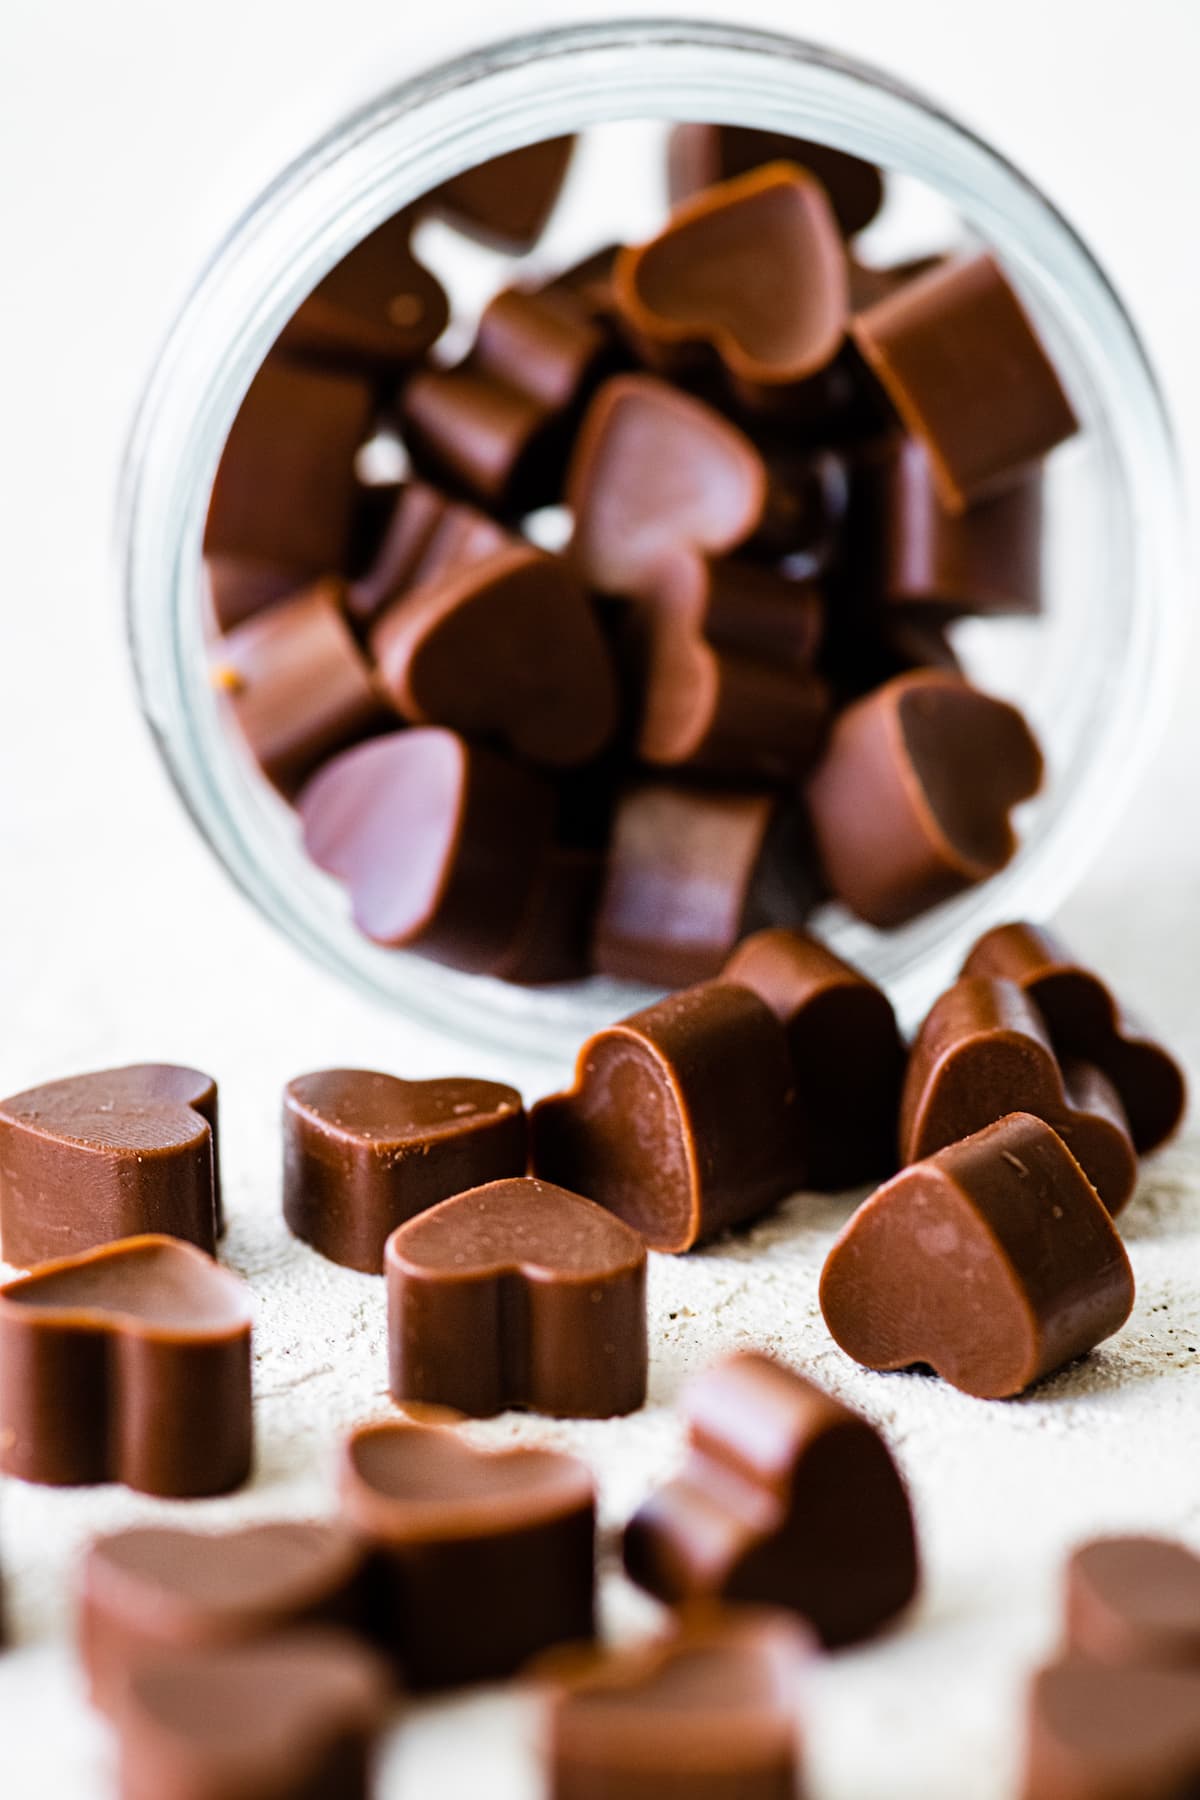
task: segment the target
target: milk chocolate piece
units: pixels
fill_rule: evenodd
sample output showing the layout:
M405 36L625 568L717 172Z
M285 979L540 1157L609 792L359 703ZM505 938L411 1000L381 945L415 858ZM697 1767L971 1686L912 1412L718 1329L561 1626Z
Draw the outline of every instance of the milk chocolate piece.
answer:
M346 588L345 608L356 623L368 628L389 603L405 593L458 571L491 555L514 542L500 524L466 503L455 501L427 483L414 479L402 485L370 566Z
M373 1274L383 1271L385 1240L398 1225L464 1189L524 1171L526 1163L526 1120L519 1092L502 1084L459 1078L412 1081L364 1070L331 1069L297 1077L285 1089L283 1212L290 1230L332 1261Z
M986 493L1002 488L1078 430L1077 419L1026 313L996 261L985 252L969 260L950 260L856 315L852 328L856 346L882 385L907 430L921 442L929 457L933 478L946 509L958 513Z
M194 1069L160 1064L144 1064L59 1079L0 1101L0 1251L5 1261L23 1268L147 1231L171 1234L213 1253L222 1224L217 1158L217 1089L210 1077Z
M945 672L926 670L896 678L838 715L824 756L807 784L807 796L819 861L832 892L864 920L881 928L899 925L1000 870L1011 858L1017 845L1008 817L1010 808L1038 791L1043 768L1040 750L1019 711Z
M473 366L531 396L550 413L557 414L575 407L596 375L611 346L611 333L600 325L588 303L569 286L553 283L539 290L511 287L496 294L481 313L471 356Z
M851 1643L876 1633L912 1600L918 1580L913 1518L904 1486L883 1440L867 1421L774 1359L744 1352L724 1360L693 1381L685 1395L690 1447L682 1472L645 1500L626 1528L623 1553L628 1574L669 1604L715 1599L785 1606L803 1615L828 1647Z
M1021 1800L1186 1800L1200 1785L1200 1670L1112 1668L1072 1657L1039 1672L1031 1684Z
M314 572L255 557L221 554L204 557L204 569L212 618L219 631L229 631L253 615L294 594L310 581Z
M213 652L213 682L227 698L230 713L265 775L285 792L292 791L321 759L381 724L389 716L384 697L346 621L343 608L345 586L336 579L325 579L257 614L222 637Z
M603 1794L634 1800L795 1800L802 1757L799 1717L800 1686L812 1645L802 1627L782 1613L741 1608L690 1618L672 1635L591 1657L559 1679L550 1707L546 1747L550 1800L598 1800ZM546 1677L555 1684L553 1665Z
M769 1005L785 1028L795 1080L795 1102L806 1147L806 1185L819 1191L837 1191L891 1174L896 1166L897 1120L905 1054L892 1007L884 991L814 938L801 931L773 927L743 940L725 966L723 979L749 987Z
M1065 1620L1067 1649L1070 1653L1121 1666L1188 1667L1200 1674L1200 1557L1182 1543L1146 1536L1099 1538L1076 1549L1067 1562L1065 1576Z
M604 867L602 853L589 845L554 844L544 856L520 930L496 972L503 980L524 985L547 985L582 979L590 972L590 943Z
M936 1001L921 1028L910 1054L901 1101L899 1132L901 1162L915 1162L1012 1112L1033 1113L1055 1127L1113 1216L1128 1202L1137 1180L1136 1158L1126 1118L1114 1086L1097 1066L1072 1060L1059 1067L1038 1009L1015 983L980 976L961 979Z
M821 592L815 581L789 578L766 566L740 558L708 558L685 547L664 553L640 589L650 623L669 623L720 648L759 660L779 670L806 675L813 671L823 634L825 609Z
M359 379L299 366L273 355L257 372L231 429L214 480L204 536L205 554L251 557L317 572L342 569L349 542L356 499L354 455L369 433L374 403L369 385Z
M414 219L411 209L391 217L365 238L320 281L285 326L278 343L281 350L310 362L372 377L391 375L424 354L445 327L450 306L439 280L414 256L410 242Z
M593 1636L595 1505L593 1479L583 1462L551 1451L522 1448L493 1453L474 1449L450 1428L385 1423L360 1427L345 1440L339 1484L344 1516L372 1553L371 1586L375 1630L397 1659L407 1686L424 1689L506 1677L535 1653L560 1642Z
M1186 1103L1186 1081L1181 1067L1164 1047L1147 1036L1137 1020L1130 1018L1098 975L1078 962L1052 932L1025 922L996 927L977 942L964 964L963 975L996 977L1017 982L1038 1006L1058 1057L1082 1059L1101 1068L1118 1091L1137 1150L1144 1154L1158 1147L1178 1129Z
M669 192L674 203L717 183L748 174L766 164L788 161L812 173L825 189L843 234L850 236L865 227L878 214L884 198L883 174L875 165L829 145L793 137L783 133L727 124L691 123L676 126L671 132L668 154Z
M345 1632L324 1628L283 1633L264 1642L166 1655L134 1672L117 1713L120 1800L315 1800L368 1800L371 1742L387 1717L391 1683L382 1661Z
M217 1533L151 1526L129 1528L95 1540L83 1560L77 1586L77 1624L80 1652L94 1704L110 1713L118 1709L132 1672L176 1651L221 1649L270 1637L287 1628L317 1623L355 1625L362 1615L362 1553L356 1539L341 1525L282 1521L247 1525Z
M664 984L684 984L717 975L741 935L759 925L759 884L771 859L772 835L782 819L775 796L766 792L713 791L646 783L625 789L618 799L592 945L594 968L622 978ZM796 920L804 916L806 901L798 870L794 898Z
M531 1111L532 1166L538 1175L589 1196L639 1231L650 1248L678 1253L759 1215L803 1184L793 1105L792 1080L783 1030L765 1003L745 988L712 981L678 993L595 1034L580 1048L572 1089L539 1101Z
M706 190L679 205L662 232L644 244L622 250L614 268L614 294L633 338L656 365L674 374L705 366L704 347L744 394L796 385L827 367L842 344L848 317L848 284L845 252L837 222L820 181L794 164L774 163Z
M0 1287L0 1470L19 1479L53 1485L79 1485L115 1480L146 1493L170 1497L195 1497L229 1492L249 1474L252 1446L249 1292L242 1281L191 1246L166 1236L134 1236L40 1266L35 1272Z
M308 853L319 866L339 877L349 888L356 923L367 936L383 944L412 946L429 958L482 973L501 967L520 931L550 839L553 794L535 773L445 730L429 727L391 734L354 748L324 766L297 798Z
M826 1323L842 1350L869 1368L892 1371L926 1363L957 1389L983 1399L1011 1397L1085 1352L1120 1328L1133 1306L1133 1275L1123 1245L1103 1204L1070 1151L1048 1124L1017 1112L901 1171L858 1209L829 1253L821 1279L820 1302Z
M513 1405L563 1417L607 1417L636 1411L645 1401L647 1363L646 1250L637 1233L587 1198L532 1178L497 1180L458 1194L399 1227L388 1240L385 1256L388 1298L390 1390L395 1400L445 1403L469 1415L488 1416Z
M560 193L576 140L569 136L539 141L480 163L442 184L426 200L458 230L496 248L520 254L533 248L541 234Z
M370 637L380 682L401 715L417 723L441 724L467 733L495 738L526 760L562 767L590 760L601 751L616 727L618 699L611 657L586 595L565 562L524 544L516 544L402 595L379 618Z

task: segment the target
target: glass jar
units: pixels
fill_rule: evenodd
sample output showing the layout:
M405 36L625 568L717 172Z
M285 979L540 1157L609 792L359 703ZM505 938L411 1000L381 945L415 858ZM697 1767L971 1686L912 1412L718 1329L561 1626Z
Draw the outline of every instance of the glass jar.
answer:
M984 685L1018 698L1043 742L1049 771L1044 794L1023 812L1020 851L1002 874L899 930L880 934L831 908L818 924L833 946L886 985L906 1020L920 1012L978 932L1006 918L1047 916L1078 881L1126 803L1168 710L1185 595L1181 506L1169 423L1137 333L1107 279L1069 225L1021 172L933 104L882 74L800 41L711 23L619 21L503 41L402 83L356 112L287 168L231 230L198 280L159 357L134 426L124 472L119 547L130 643L145 714L180 795L214 851L254 903L302 949L378 999L467 1039L500 1041L523 1053L563 1054L599 1024L644 1001L645 993L602 978L551 991L519 989L373 945L354 930L342 891L306 860L292 816L229 735L208 682L202 613L200 544L209 489L224 439L255 370L298 300L362 237L401 206L467 167L531 141L618 119L704 120L749 125L826 141L928 185L999 255L1037 323L1082 422L1082 438L1052 459L1047 615L1035 622L1007 621L987 638L993 664L967 663Z

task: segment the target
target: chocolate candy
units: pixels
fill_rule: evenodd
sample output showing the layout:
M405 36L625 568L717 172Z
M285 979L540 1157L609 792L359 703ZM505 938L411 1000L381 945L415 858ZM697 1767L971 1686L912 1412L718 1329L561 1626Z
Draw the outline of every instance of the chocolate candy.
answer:
M603 871L602 853L586 845L556 844L545 854L520 931L496 971L506 981L526 985L545 985L579 979L588 974L591 933Z
M1182 1069L1166 1049L1146 1036L1139 1023L1126 1014L1098 975L1078 962L1051 932L1024 922L994 928L977 942L964 964L963 975L990 976L1017 982L1038 1006L1058 1057L1081 1059L1102 1068L1119 1094L1137 1150L1144 1154L1158 1147L1177 1130L1186 1104L1186 1084Z
M497 248L519 253L532 249L539 238L561 190L574 147L573 136L542 140L480 163L442 184L422 203L443 215L459 230Z
M671 132L668 153L670 195L673 202L771 163L787 161L809 171L824 187L843 233L849 236L864 228L880 210L884 196L883 173L871 163L826 144L795 138L783 133L726 124L690 123L676 126Z
M387 735L355 748L326 764L297 798L308 853L319 866L338 876L350 890L356 924L367 936L387 945L412 945L432 959L483 972L500 968L518 936L550 841L552 792L532 771L442 729L429 727Z
M264 559L317 574L342 568L349 544L357 495L353 466L354 454L368 435L374 403L369 385L359 379L291 364L279 357L270 357L255 376L232 427L215 476L203 543L207 555L229 554Z
M670 1636L590 1658L578 1671L564 1673L550 1708L546 1752L551 1800L598 1800L599 1795L618 1795L623 1800L795 1800L802 1753L798 1720L801 1683L811 1643L796 1621L776 1612L742 1609L691 1619Z
M901 1171L859 1208L832 1247L822 1274L819 1299L826 1323L841 1348L866 1367L891 1371L926 1363L960 1391L982 1398L1008 1398L1082 1354L1120 1328L1132 1310L1133 1278L1127 1255L1105 1207L1065 1144L1045 1121L1017 1112Z
M641 783L622 792L613 821L605 878L594 928L592 955L597 970L628 979L680 985L717 975L740 936L758 923L759 898L764 869L771 859L773 835L783 827L777 797L767 792L717 791ZM797 919L806 911L806 898L797 880L788 896Z
M157 1663L164 1655L185 1650L212 1650L271 1637L291 1627L313 1624L354 1624L362 1613L362 1552L355 1538L342 1526L302 1522L255 1523L220 1533L196 1532L170 1527L136 1527L99 1538L88 1549L79 1574L77 1621L80 1652L94 1704L107 1711L116 1711L134 1669Z
M909 1500L889 1452L872 1425L785 1366L763 1355L744 1352L715 1365L690 1385L685 1400L690 1449L682 1471L641 1505L625 1529L624 1563L631 1578L668 1603L720 1600L785 1606L803 1615L828 1647L855 1642L879 1630L911 1601L917 1584L916 1546Z
M375 624L371 640L380 682L401 715L415 722L437 724L495 739L529 761L564 767L596 757L612 735L617 719L617 691L609 652L585 594L563 561L519 543L401 595Z
M579 1050L573 1088L538 1102L531 1112L532 1167L539 1176L585 1194L632 1225L652 1249L681 1253L732 1226L752 1220L801 1185L802 1173L792 1098L792 1079L783 1030L769 1008L747 989L714 981L680 992L593 1035Z
M905 1054L890 1001L880 988L810 935L785 928L766 929L742 941L724 968L723 978L750 988L770 1006L785 1028L795 1080L795 1101L806 1151L806 1185L819 1191L836 1191L890 1174L896 1166L896 1130Z
M811 676L826 623L822 592L813 580L791 579L766 566L743 559L706 557L685 547L663 553L641 585L640 598L648 604L639 610L651 625L670 626L782 674Z
M455 501L423 481L412 480L402 484L369 568L346 587L345 608L356 623L368 628L387 605L403 593L461 570L514 543L512 538L496 521L463 502Z
M1200 1671L1168 1669L1115 1669L1073 1658L1039 1671L1030 1688L1022 1800L1183 1800L1200 1784Z
M953 513L1005 485L1077 431L1076 416L1026 314L996 261L986 252L968 260L948 260L857 315L852 326L855 344L886 392L908 431L924 445L943 504Z
M294 594L307 583L307 571L262 558L223 554L205 556L204 569L212 619L219 631L229 631L251 616Z
M372 1551L371 1588L375 1627L398 1661L407 1686L429 1688L506 1677L540 1649L593 1634L595 1504L592 1477L581 1461L549 1451L529 1449L482 1453L445 1427L388 1424L360 1427L345 1441L339 1486L345 1518Z
M371 1273L382 1272L386 1239L398 1225L452 1195L503 1176L522 1174L526 1160L526 1120L519 1092L502 1084L459 1078L412 1081L370 1071L335 1069L305 1075L290 1081L284 1093L284 1215L291 1232L337 1263Z
M344 613L344 585L336 579L326 579L254 615L225 635L213 651L213 683L226 697L231 715L264 773L285 792L291 791L323 758L386 721L388 712L383 693L349 628Z
M239 1486L249 1473L252 1449L249 1291L239 1279L191 1246L169 1237L145 1234L42 1265L32 1274L0 1287L0 1470L21 1479L58 1486L117 1480L146 1493L174 1497L221 1494Z
M1136 1183L1136 1159L1124 1112L1114 1086L1096 1065L1069 1061L1060 1069L1037 1008L1015 983L970 976L960 980L938 999L924 1022L909 1056L900 1110L900 1160L914 1163L1011 1112L1032 1113L1054 1126L1113 1215L1127 1203Z
M820 181L794 164L774 163L706 190L678 206L664 229L646 244L621 251L614 269L614 295L636 342L657 365L680 373L697 364L699 348L707 345L741 393L792 386L826 368L841 347L848 315L847 263L838 225Z
M292 356L371 377L391 374L423 355L445 327L450 307L442 286L414 255L410 242L414 221L411 209L393 216L361 242L321 280L285 326L278 347Z
M1150 1537L1132 1536L1099 1539L1075 1549L1066 1566L1065 1591L1066 1642L1071 1652L1111 1664L1190 1668L1200 1673L1200 1557L1182 1544Z
M211 1078L192 1068L147 1064L85 1074L43 1084L0 1102L0 1250L5 1261L23 1268L145 1231L163 1232L213 1253L221 1226L217 1149L217 1089Z
M532 1178L497 1180L455 1195L398 1228L388 1240L385 1256L388 1301L390 1389L395 1400L445 1404L481 1417L514 1405L565 1417L604 1417L636 1411L645 1400L647 1358L646 1251L637 1233L587 1198Z
M998 871L1012 858L1016 845L1008 811L1040 788L1043 766L1037 744L1018 710L941 671L926 670L896 678L839 714L825 753L807 784L807 798L819 861L831 891L865 921L880 927L897 926Z
M236 1647L166 1655L133 1673L117 1716L121 1800L315 1800L368 1800L370 1743L387 1718L391 1685L383 1663L352 1637L332 1629L307 1629Z

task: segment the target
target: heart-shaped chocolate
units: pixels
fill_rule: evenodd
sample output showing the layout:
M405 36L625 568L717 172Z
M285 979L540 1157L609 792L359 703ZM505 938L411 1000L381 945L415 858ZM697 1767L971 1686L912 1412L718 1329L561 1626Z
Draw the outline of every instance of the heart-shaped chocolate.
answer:
M591 1800L592 1796L620 1794L621 1800L690 1800L701 1794L714 1800L795 1800L802 1753L799 1722L802 1677L811 1654L811 1641L795 1619L778 1612L743 1608L688 1619L670 1636L620 1650L567 1660L570 1652L550 1653L541 1674L556 1689L551 1702L547 1752L552 1800Z
M774 163L710 188L677 207L665 229L647 243L621 251L614 273L614 292L634 338L649 345L668 367L685 366L697 344L710 345L731 377L751 387L793 385L826 368L841 347L848 318L848 273L843 239L826 193L815 177L794 164Z
M420 206L444 215L456 229L494 247L518 254L532 249L541 234L561 190L574 149L575 137L566 136L534 142L468 168L427 195Z
M487 1415L514 1405L565 1417L605 1417L632 1412L644 1403L647 1365L646 1252L639 1235L592 1200L532 1178L518 1177L462 1191L399 1227L388 1240L384 1260L387 1280L391 1393L396 1400L445 1403L469 1414Z
M611 657L586 595L563 561L522 543L403 594L376 622L371 639L380 681L400 714L416 723L439 724L476 736L492 737L530 761L562 767L590 760L604 747L616 726L618 698Z
M271 1636L290 1626L313 1623L355 1624L361 1612L360 1582L362 1555L356 1540L343 1527L320 1523L272 1521L214 1534L167 1527L135 1527L97 1539L89 1548L79 1573L77 1621L80 1651L96 1705L112 1711L133 1669L172 1651L217 1648Z
M407 591L476 562L511 544L513 540L499 523L467 503L454 500L426 482L413 479L401 485L366 571L346 586L345 608L358 625L368 628L388 604Z
M687 1390L684 1409L689 1428L689 1453L682 1472L645 1500L625 1529L624 1552L626 1571L641 1585L670 1604L718 1600L783 1606L802 1614L829 1647L856 1641L875 1633L911 1601L918 1581L913 1518L904 1487L884 1441L868 1422L777 1361L747 1352L727 1359L702 1374Z
M868 923L881 927L898 925L1000 870L1011 858L1017 845L1009 819L1010 808L1037 792L1044 772L1040 752L1024 719L1014 707L985 694L953 674L924 670L895 678L842 712L836 720L823 758L808 781L807 797L819 859L832 892Z
M1137 1164L1128 1124L1114 1085L1095 1065L1069 1062L1060 1068L1040 1014L1032 1000L1013 982L977 976L960 979L934 1003L910 1051L901 1099L899 1133L901 1163L914 1163L1012 1112L1027 1112L1044 1119L1064 1140L1112 1215L1120 1212L1136 1185Z
M608 594L638 593L662 556L682 546L719 556L748 540L761 525L769 505L766 464L750 439L712 408L648 375L627 375L611 379L596 393L577 438L567 479L567 498L576 520L570 555L588 585Z
M1065 1580L1065 1619L1067 1647L1073 1652L1105 1662L1126 1665L1186 1666L1200 1672L1200 1556L1183 1544L1148 1536L1101 1538L1078 1548L1068 1561Z
M305 1074L289 1083L284 1093L284 1216L293 1233L336 1263L375 1274L382 1270L385 1241L399 1224L452 1195L502 1177L522 1174L526 1164L526 1121L520 1094L509 1086L466 1078L411 1081L371 1071L334 1069Z
M179 1498L223 1493L240 1485L250 1470L252 1445L249 1291L241 1280L190 1245L166 1236L144 1235L123 1240L50 1263L0 1288L0 1469L20 1479L59 1486L117 1480L147 1493Z
M317 285L292 316L279 339L279 347L294 357L373 376L393 374L423 354L446 326L450 306L439 280L414 256L411 240L415 219L410 208L386 221L348 253Z
M1071 1657L1036 1674L1029 1695L1025 1764L1020 1800L1184 1800L1200 1788L1200 1671L1110 1667Z
M824 1320L843 1351L868 1368L891 1371L927 1364L957 1389L980 1398L1010 1398L1119 1330L1132 1308L1134 1288L1128 1257L1106 1209L1062 1139L1043 1120L1017 1112L901 1171L858 1208L828 1254L819 1288Z
M325 765L303 790L297 800L307 852L320 867L339 877L350 890L355 921L368 938L392 946L411 946L427 957L481 973L501 967L520 933L550 841L553 793L535 772L442 728L424 727L387 735L351 749Z
M212 1253L222 1226L217 1153L217 1088L211 1077L188 1067L147 1063L52 1081L0 1101L0 1251L5 1261L22 1268L143 1232L161 1232L189 1241Z
M549 1645L593 1636L595 1501L592 1476L581 1461L551 1451L523 1448L493 1453L475 1449L450 1428L388 1423L358 1428L345 1442L339 1480L343 1511L350 1525L373 1551L374 1624L399 1661L407 1686L430 1687L503 1677Z
M826 144L763 129L711 123L689 123L676 126L671 133L668 152L670 197L674 203L704 189L772 163L791 162L811 172L825 189L844 235L849 236L864 228L879 211L884 199L883 173L873 164Z
M531 1113L532 1166L538 1175L591 1197L631 1225L653 1249L680 1253L729 1227L749 1221L802 1185L801 1150L797 1140L791 1071L782 1027L764 1002L745 988L711 981L682 991L595 1034L580 1048L572 1089L539 1101Z
M1135 1147L1143 1155L1158 1147L1177 1130L1187 1101L1184 1072L1165 1047L1146 1036L1139 1024L1125 1013L1106 984L1092 970L1080 964L1051 932L1025 922L996 927L977 942L963 966L963 975L996 977L1017 982L1038 1006L1058 1057L1079 1059L1098 1066L1114 1084L1127 1116Z
M161 1800L167 1795L194 1800L346 1800L368 1800L370 1744L387 1719L392 1681L382 1660L351 1636L329 1627L283 1633L264 1642L165 1655L134 1672L117 1710L121 1800Z
M818 654L825 624L825 604L820 590L813 581L788 578L773 568L744 559L708 557L685 547L661 556L639 594L650 623L670 623L723 649L758 659L788 673L811 674Z

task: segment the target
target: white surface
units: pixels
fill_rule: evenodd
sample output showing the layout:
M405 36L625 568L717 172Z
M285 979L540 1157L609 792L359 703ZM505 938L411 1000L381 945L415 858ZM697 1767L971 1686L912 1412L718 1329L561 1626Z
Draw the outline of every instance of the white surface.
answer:
M116 0L103 7L8 0L0 75L0 367L5 629L0 665L0 780L4 850L0 908L0 1092L76 1068L167 1057L210 1068L221 1082L231 1229L227 1257L257 1288L259 1473L235 1500L168 1509L117 1489L55 1493L7 1484L0 1538L18 1647L0 1659L0 1785L6 1800L88 1800L111 1793L108 1743L76 1693L66 1639L68 1575L79 1544L97 1527L175 1511L196 1524L328 1505L333 1450L343 1425L385 1410L381 1284L331 1267L287 1239L278 1216L277 1106L283 1080L300 1069L349 1061L415 1075L465 1070L462 1051L366 1007L296 959L231 892L177 810L134 713L109 581L108 542L117 456L141 377L175 302L221 226L285 156L351 100L434 57L498 30L587 15L594 7L515 0L500 18L480 0L422 9L388 0L208 0L202 8ZM1195 1453L1200 1413L1200 1153L1193 1138L1158 1160L1127 1218L1140 1296L1131 1326L1098 1355L1012 1406L976 1404L917 1377L870 1378L833 1350L814 1307L823 1248L848 1206L800 1199L744 1242L653 1269L653 1405L634 1419L584 1427L505 1419L477 1430L485 1440L518 1436L579 1445L597 1467L608 1523L616 1525L676 1453L669 1405L682 1375L735 1344L776 1348L883 1424L913 1483L928 1574L921 1608L903 1633L823 1669L812 1709L813 1794L820 1800L992 1800L1011 1790L1022 1673L1052 1639L1054 1569L1065 1545L1105 1524L1152 1524L1200 1539ZM1200 404L1191 219L1200 127L1193 90L1200 16L1185 0L1142 0L1133 33L1127 7L1080 0L1014 0L990 13L940 0L822 0L806 6L761 0L738 16L823 38L893 67L940 97L1033 172L1094 242L1142 322L1178 418L1197 492ZM1063 929L1200 1065L1198 716L1188 681L1171 737L1115 851L1063 915ZM529 1799L536 1791L529 1712L507 1695L429 1707L401 1728L387 1758L385 1800ZM632 1628L648 1611L615 1575L604 1596L614 1622ZM474 1052L469 1072L546 1080Z

